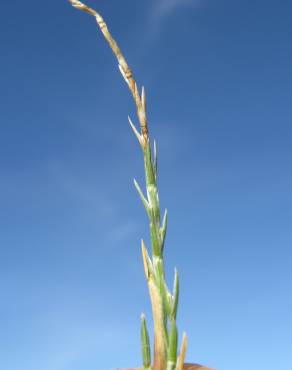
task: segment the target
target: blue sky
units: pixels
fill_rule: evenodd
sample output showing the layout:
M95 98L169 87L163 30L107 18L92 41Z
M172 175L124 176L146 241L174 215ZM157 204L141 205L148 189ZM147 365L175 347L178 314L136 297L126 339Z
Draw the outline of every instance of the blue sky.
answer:
M150 129L158 144L161 205L169 210L169 230L165 249L168 281L172 285L173 267L177 266L181 276L181 295L178 321L180 333L185 329L189 335L188 361L203 363L219 370L290 370L292 361L292 290L292 137L291 116L292 6L290 1L191 0L91 1L87 3L100 11L127 57L139 83L145 85L148 99ZM148 242L147 220L132 183L133 176L143 183L142 155L127 122L127 115L134 117L135 110L126 86L119 73L116 61L97 29L94 20L72 8L66 1L32 1L21 2L9 1L1 3L0 22L1 59L0 90L0 252L0 368L7 370L109 370L140 365L139 325L141 311L145 312L151 326L150 305L141 261L139 241L143 237Z

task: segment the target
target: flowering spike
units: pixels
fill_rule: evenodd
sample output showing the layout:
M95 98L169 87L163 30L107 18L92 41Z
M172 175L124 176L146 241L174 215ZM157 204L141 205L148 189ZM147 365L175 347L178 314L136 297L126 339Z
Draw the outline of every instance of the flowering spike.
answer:
M150 235L153 256L151 259L143 241L141 243L144 268L149 290L152 308L154 328L154 351L153 368L151 365L149 339L146 323L145 316L141 316L141 334L143 362L144 370L183 370L187 341L186 334L183 335L182 344L180 355L177 361L177 336L176 317L179 293L179 284L177 270L175 273L173 295L171 295L167 287L164 270L163 251L167 228L167 210L166 210L161 224L159 197L157 185L157 150L156 143L154 140L153 157L147 122L146 105L146 96L144 87L142 87L141 95L133 74L127 63L127 62L118 45L110 33L106 24L101 15L78 0L68 0L74 7L94 16L100 30L113 52L118 62L119 69L129 88L135 103L140 127L140 133L136 128L128 116L130 125L141 146L143 152L145 176L146 182L147 198L143 193L135 179L134 184L136 188L149 217Z

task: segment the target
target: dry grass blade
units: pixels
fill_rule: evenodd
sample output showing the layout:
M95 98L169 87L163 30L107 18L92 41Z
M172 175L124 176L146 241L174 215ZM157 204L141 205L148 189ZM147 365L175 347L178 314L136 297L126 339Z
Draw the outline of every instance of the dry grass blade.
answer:
M180 354L178 359L177 370L184 370L184 363L186 354L187 344L187 338L186 333L183 333L183 336L182 341Z

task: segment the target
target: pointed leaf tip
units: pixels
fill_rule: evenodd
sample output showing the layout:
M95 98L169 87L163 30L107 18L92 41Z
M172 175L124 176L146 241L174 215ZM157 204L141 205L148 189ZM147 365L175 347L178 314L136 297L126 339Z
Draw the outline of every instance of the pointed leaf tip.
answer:
M142 312L141 319L141 342L142 356L144 369L147 368L149 368L151 364L151 356L150 345L149 336L146 323L145 315Z
M144 148L144 141L143 137L138 131L132 121L130 117L128 115L128 120L131 127L134 133L138 140L140 145L141 145L142 149Z
M134 185L140 197L145 208L148 215L149 217L149 212L150 208L149 204L140 187L138 183L135 179L133 179Z
M187 336L185 332L183 334L181 347L180 354L178 360L177 370L183 370L185 359L187 347Z

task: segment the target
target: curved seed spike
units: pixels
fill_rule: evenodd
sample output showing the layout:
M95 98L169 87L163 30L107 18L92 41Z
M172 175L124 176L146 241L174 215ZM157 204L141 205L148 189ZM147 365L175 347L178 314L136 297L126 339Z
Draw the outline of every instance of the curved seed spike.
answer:
M139 133L132 121L130 117L128 115L128 120L131 127L140 144L143 150L144 146L144 140L143 136Z
M177 269L175 268L174 284L173 289L172 305L171 316L175 319L176 319L177 311L179 296L179 277Z
M148 202L143 193L139 185L135 179L133 179L134 184L140 197L145 208L148 215L149 215L150 211L150 207Z
M76 8L86 12L92 15L96 18L97 23L102 33L116 57L125 75L128 82L128 85L133 97L135 104L137 108L137 113L139 118L142 134L146 142L148 139L148 131L146 117L145 113L142 108L141 100L136 82L124 56L115 40L112 36L106 24L101 15L81 2L77 0L69 0L72 6Z
M184 331L182 341L180 354L178 359L177 370L183 370L184 363L186 354L187 344L187 337L185 332Z
M141 341L142 353L143 365L144 369L148 369L151 365L151 356L150 345L149 336L146 323L145 315L143 313L141 316Z
M167 370L174 370L176 365L177 359L177 347L178 335L176 323L174 319L171 319L170 326L169 344L168 348L167 357Z

